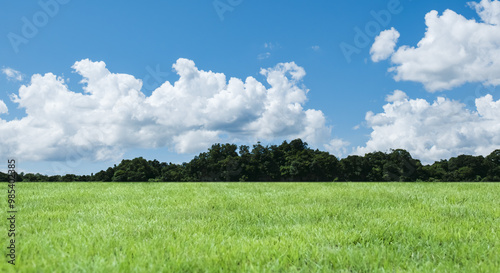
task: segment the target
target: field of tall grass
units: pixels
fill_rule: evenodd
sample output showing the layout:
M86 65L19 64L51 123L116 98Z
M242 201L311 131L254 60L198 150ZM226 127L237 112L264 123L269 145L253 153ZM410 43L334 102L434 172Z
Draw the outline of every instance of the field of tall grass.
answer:
M0 230L4 261L0 265L0 272L329 272L498 272L500 265L500 184L473 183L188 183L18 183L16 201L18 209L16 227L17 258L15 267L7 263L7 203L5 202Z

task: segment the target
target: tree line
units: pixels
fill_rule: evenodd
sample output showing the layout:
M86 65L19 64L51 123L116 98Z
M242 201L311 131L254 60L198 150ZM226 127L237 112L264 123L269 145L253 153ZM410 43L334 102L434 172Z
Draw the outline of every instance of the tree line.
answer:
M76 181L87 182L91 181L112 182L214 182L220 181L291 182L335 182L345 181L362 182L394 181L409 182L423 181L430 182L479 182L483 181L500 182L500 150L496 150L486 157L480 156L462 155L445 160L438 161L430 165L422 165L420 160L412 158L408 151L401 149L392 150L388 153L380 152L369 153L362 156L352 155L340 160L327 152L312 149L299 138L289 142L285 141L280 145L272 145L264 146L259 142L251 147L244 145L238 146L234 144L215 144L205 152L201 153L189 162L180 164L167 163L156 160L147 160L141 157L130 160L122 160L120 164L114 166L90 175L76 175L72 174L49 176L40 174L20 173L17 180L28 182L71 182ZM8 181L8 175L0 172L0 181Z

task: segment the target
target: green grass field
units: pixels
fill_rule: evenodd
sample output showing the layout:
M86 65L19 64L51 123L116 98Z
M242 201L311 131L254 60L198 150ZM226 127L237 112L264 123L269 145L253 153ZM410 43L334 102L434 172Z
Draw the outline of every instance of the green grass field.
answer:
M17 257L15 267L7 263L7 204L5 201L0 231L4 260L0 265L1 272L332 272L500 272L500 184L432 183L163 183L18 183L16 201L18 205L16 228Z

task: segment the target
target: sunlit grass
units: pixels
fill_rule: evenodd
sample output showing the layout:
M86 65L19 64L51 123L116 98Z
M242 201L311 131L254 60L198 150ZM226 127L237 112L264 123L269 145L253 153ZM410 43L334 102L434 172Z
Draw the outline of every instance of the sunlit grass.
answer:
M5 261L0 264L0 272L235 272L277 272L281 271L324 272L401 272L497 272L500 267L500 184L349 183L68 183L18 183L17 246L17 263L14 267ZM7 243L6 220L2 222L0 231L5 254ZM2 218L6 219L6 208Z

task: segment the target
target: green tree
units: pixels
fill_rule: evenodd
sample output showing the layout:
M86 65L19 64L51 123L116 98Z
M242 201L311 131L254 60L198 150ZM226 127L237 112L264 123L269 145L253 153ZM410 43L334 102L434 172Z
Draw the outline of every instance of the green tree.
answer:
M428 174L428 181L434 182L442 182L447 181L448 173L448 161L446 160L440 160L442 161L437 161L432 164L433 165L427 166L426 165L425 169Z
M77 181L77 176L73 174L67 174L61 177L62 182L72 182Z
M148 162L148 161L141 157L137 158L130 160L124 160L117 166L113 176L112 181L123 182L145 182L150 179L155 178L155 170Z
M448 165L448 170L447 181L480 181L487 176L488 168L484 165L485 161L483 156L461 155L459 156L450 158Z
M391 150L391 153L387 155L387 161L384 165L383 178L387 181L406 181L404 182L416 181L420 174L422 174L422 165L419 160L413 159L411 155L408 151L401 149Z
M497 149L487 156L484 161L484 165L487 169L487 175L485 179L487 181L496 182L500 182L500 150L498 149Z
M339 161L335 156L331 155L327 152L322 152L317 149L314 153L310 167L309 181L321 181L325 182L332 181L339 176Z
M364 156L365 159L370 167L370 170L367 176L367 181L383 181L387 179L384 179L384 166L386 163L388 159L386 154L382 152L372 152L374 153L369 153Z
M184 171L185 169L183 165L179 165L170 163L170 164L164 166L161 170L161 181L168 182L177 182L186 181Z
M22 181L29 182L43 182L48 181L48 177L43 175L39 173L34 174L32 173L22 174Z
M100 171L94 175L93 180L95 181L108 182L112 181L115 172L116 166L114 168L110 167L105 171L104 170Z
M362 156L352 155L354 156L349 156L345 158L340 161L341 175L341 180L346 181L355 181L353 182L368 181L368 176L371 170L370 166L366 159Z
M61 175L52 175L54 176L49 176L47 181L50 182L62 182L62 178Z
M7 182L9 181L9 177L8 174L0 172L0 182Z

